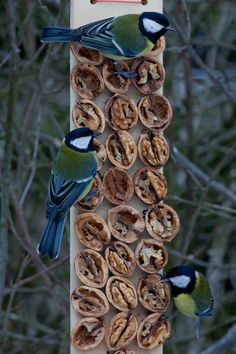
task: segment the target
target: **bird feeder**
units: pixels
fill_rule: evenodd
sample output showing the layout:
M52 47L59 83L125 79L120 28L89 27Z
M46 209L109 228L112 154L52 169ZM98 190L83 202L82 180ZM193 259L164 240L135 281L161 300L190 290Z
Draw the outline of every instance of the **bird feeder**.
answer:
M150 228L168 233L168 242L177 234L169 235L171 220L155 217L155 224L145 228L145 209L153 207L149 204L162 204L167 192L166 180L163 176L163 165L168 161L169 147L164 135L165 131L172 119L172 111L168 98L163 97L163 86L165 77L162 54L165 48L165 39L161 38L151 53L145 57L126 61L120 64L124 71L132 69L143 74L138 78L118 78L114 73L113 64L96 51L73 45L71 47L71 93L70 97L71 117L71 130L77 126L101 127L96 150L103 151L98 179L94 185L91 203L87 201L80 203L71 209L70 248L70 280L71 304L70 310L71 340L71 354L82 354L86 351L90 354L103 354L112 352L118 354L163 354L163 342L170 336L170 326L168 321L162 321L160 315L155 309L155 302L164 311L169 301L169 291L164 289L162 284L154 280L156 275L145 274L145 268L158 269L168 261L168 255L161 237L151 238ZM76 28L100 19L127 14L140 14L144 12L163 12L162 0L71 0L71 28ZM152 295L152 299L146 298L146 294ZM145 194L147 198L139 198ZM96 244L102 247L90 246ZM146 199L152 202L145 203Z

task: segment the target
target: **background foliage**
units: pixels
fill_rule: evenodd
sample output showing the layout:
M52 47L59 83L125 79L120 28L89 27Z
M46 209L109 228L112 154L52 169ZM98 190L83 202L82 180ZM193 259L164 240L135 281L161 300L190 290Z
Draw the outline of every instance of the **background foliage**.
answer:
M0 124L1 196L0 271L0 302L1 306L0 335L2 342L2 353L69 353L69 311L69 284L68 239L64 241L60 258L56 261L42 260L35 254L35 247L44 225L44 209L49 173L59 142L69 128L69 51L66 45L56 44L44 46L40 42L40 28L46 24L69 25L69 0L43 0L25 1L7 0L0 2L0 89L1 119ZM216 300L216 313L213 319L202 321L202 334L199 341L194 340L193 322L183 317L177 318L173 324L173 335L165 346L165 353L209 354L214 353L236 353L236 309L235 305L236 287L235 235L236 221L236 175L235 80L236 76L235 65L236 50L235 35L236 6L234 0L175 0L164 1L165 11L178 32L168 36L168 45L164 57L166 71L165 94L171 101L174 112L174 121L168 132L172 150L172 158L165 168L169 189L167 201L178 210L181 221L181 233L168 248L170 255L170 266L185 262L193 264L207 275L212 285Z

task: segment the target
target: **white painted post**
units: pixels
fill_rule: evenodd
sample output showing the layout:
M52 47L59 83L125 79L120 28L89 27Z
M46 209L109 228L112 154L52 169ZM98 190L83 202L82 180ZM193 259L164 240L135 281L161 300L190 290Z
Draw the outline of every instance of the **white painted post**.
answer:
M91 5L90 0L71 0L70 20L71 28L76 28L82 25L104 18L131 13L141 13L144 11L162 12L163 0L148 0L147 5L138 4L136 0L130 0L129 4L121 1L113 2L108 2L108 0L99 2L95 5ZM75 237L74 230L74 222L78 211L72 207L70 220L71 224L70 233L70 273L71 277L70 282L70 288L71 292L80 284L74 270L74 260L79 251L84 248ZM138 348L136 341L128 347L137 354L163 354L162 346L157 349L146 351ZM106 90L93 101L101 108L103 108L106 101L106 99L112 95ZM103 340L103 342L98 347L93 350L88 350L89 354L106 354L108 350ZM100 214L106 219L107 209L113 207L104 201L96 212ZM70 318L71 330L80 317L80 315L71 307ZM132 128L132 134L136 142L140 133L142 128L141 123L139 123L136 128ZM78 98L71 89L70 102L71 111ZM137 92L137 90L131 89L128 94L130 96L137 102L140 96ZM135 207L141 211L144 205L132 199L129 204ZM116 312L110 304L109 314L105 319L105 324ZM143 166L138 161L129 172L133 175L134 171ZM111 130L107 128L99 139L103 142L108 134ZM136 283L140 275L138 270L135 274L135 279L130 279ZM70 353L72 354L85 353L76 350L72 347ZM75 62L73 55L71 55L71 69ZM137 311L142 315L143 310L140 305ZM70 120L72 129L74 128L72 120ZM102 172L104 175L104 170L108 167L106 165ZM159 59L162 63L162 54ZM159 93L162 93L162 89L160 89Z

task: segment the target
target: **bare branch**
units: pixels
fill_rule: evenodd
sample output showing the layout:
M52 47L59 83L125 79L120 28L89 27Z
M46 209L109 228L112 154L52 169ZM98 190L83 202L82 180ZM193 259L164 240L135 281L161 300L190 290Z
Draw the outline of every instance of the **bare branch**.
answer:
M224 336L217 341L207 349L199 353L200 354L206 354L227 353L230 348L232 348L232 346L236 344L236 324L232 326Z
M172 157L177 160L180 165L189 173L195 177L204 187L208 184L209 188L223 195L234 203L236 204L236 196L233 192L233 191L229 189L221 183L219 182L214 181L197 166L192 162L178 149L174 146L172 148Z

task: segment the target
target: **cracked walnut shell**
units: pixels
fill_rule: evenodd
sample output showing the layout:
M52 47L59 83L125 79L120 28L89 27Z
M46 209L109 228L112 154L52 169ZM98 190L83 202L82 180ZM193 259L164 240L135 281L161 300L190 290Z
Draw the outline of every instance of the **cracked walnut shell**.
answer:
M109 245L105 251L105 257L108 267L110 270L114 275L127 277L131 276L136 266L136 262L135 257L133 252L125 243L118 241L114 241L113 243Z
M177 214L174 209L172 209L169 205L162 203L164 204L158 204L150 206L145 216L145 220L146 228L149 234L155 239L159 241L171 241L175 237L179 230L180 225L179 218Z
M112 305L118 309L122 311L128 311L133 308L137 307L137 294L134 286L131 281L128 280L128 279L117 276L113 276L108 279L106 286L106 292L107 298Z
M134 208L128 205L122 205L113 208L108 211L108 226L113 236L119 240L128 243L132 243L138 239L145 228L145 224L142 215Z
M172 108L168 100L165 96L158 95L144 96L140 101L138 105L139 116L142 124L148 128L153 129L160 129L164 130L170 123L172 119Z
M96 152L96 154L98 161L98 166L97 171L98 171L103 167L105 162L107 158L107 155L105 147L97 138L93 139L93 145Z
M85 249L76 256L75 261L75 270L76 274L82 283L88 286L98 288L102 288L106 283L108 276L108 268L106 263L103 257L97 252L89 249Z
M89 193L89 198L88 195L78 202L77 201L74 205L78 210L85 211L94 211L99 207L102 202L104 197L103 192L103 186L101 181L99 177L97 176L95 176L93 183L93 184Z
M85 246L97 251L102 251L109 244L111 236L109 229L106 223L103 218L99 214L87 212L82 214L77 215L75 222L75 233L77 237Z
M133 351L128 350L124 349L120 349L122 350L119 350L113 353L116 354L135 354L135 352Z
M111 127L115 130L127 130L133 127L137 124L138 118L138 110L135 102L129 97L125 95L121 94L116 94L110 97L105 106L105 113L107 121Z
M132 82L130 78L126 78L121 75L118 74L118 71L127 72L131 71L127 63L123 61L119 61L115 66L114 61L107 59L103 66L102 72L104 81L106 86L111 92L116 93L126 93L128 90Z
M96 131L103 132L105 127L105 119L104 115L102 111L95 103L90 100L86 99L82 99L82 100L74 105L72 112L72 117L74 124L76 128L86 127L92 130L92 131Z
M94 318L92 317L87 317L89 318L84 318L79 321L74 327L72 330L71 337L71 344L75 349L80 350L89 350L98 346L99 343L103 340L105 333L105 329L102 323L101 319Z
M152 49L147 55L147 56L156 57L160 55L160 54L164 52L166 45L165 37L163 36L156 42L155 46Z
M104 89L104 82L102 77L98 69L92 65L84 63L80 63L75 65L72 69L70 77L70 82L71 86L75 93L83 98L88 99L93 99L99 95Z
M140 268L144 271L148 273L156 273L158 272L167 264L168 260L168 255L167 251L162 242L159 242L153 239L144 239L139 242L139 243L136 248L135 253L137 263Z
M139 156L143 164L147 166L159 168L163 166L167 161L169 157L169 146L167 142L162 133L155 131L148 130L141 133L138 144L138 148Z
M127 172L122 170L115 167L113 167L106 171L103 178L104 194L105 198L111 203L116 205L125 204L130 200L133 194L134 189L133 188L133 184L132 179Z
M127 169L131 168L135 161L137 157L137 147L132 137L128 132L122 130L118 130L120 131L115 132L107 137L105 145L106 145L107 156L112 164L123 169Z
M151 56L145 56L136 59L133 63L131 70L137 74L132 80L135 87L143 94L147 95L156 93L164 84L165 74L164 68L160 62L155 58Z
M170 299L170 289L168 284L160 282L162 276L154 274L150 274L145 277L139 280L137 291L139 300L142 305L148 310L152 312L156 312L163 313L166 309L169 303Z
M85 63L93 65L100 65L103 61L104 57L103 56L99 51L81 46L76 43L71 43L71 44L70 48L72 52L76 59L82 63Z
M137 340L139 347L144 349L149 350L159 347L170 335L170 322L166 320L162 319L161 314L159 313L155 313L146 317L142 322L139 327L137 335Z
M98 289L92 288L85 286L81 286L77 288L72 292L71 299L72 305L76 311L80 313L84 316L100 317L107 313L109 309L109 304L106 297L102 291Z
M137 320L134 314L129 313L125 312L120 312L114 316L108 324L106 328L105 339L106 344L109 350L121 349L129 345L134 339L137 333L138 325Z
M167 193L167 182L165 178L159 171L154 168L142 168L137 170L134 176L134 188L137 195L144 203L149 204L157 203L161 201L165 197Z

